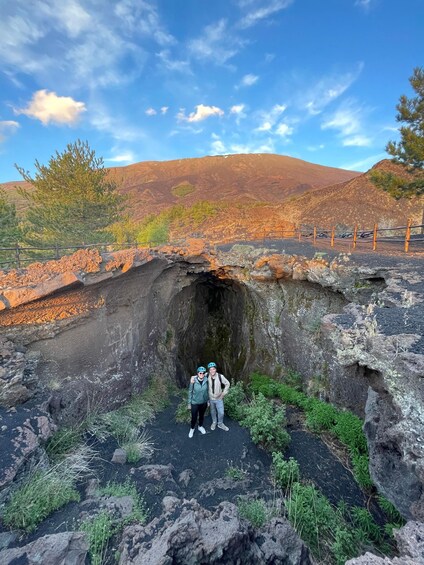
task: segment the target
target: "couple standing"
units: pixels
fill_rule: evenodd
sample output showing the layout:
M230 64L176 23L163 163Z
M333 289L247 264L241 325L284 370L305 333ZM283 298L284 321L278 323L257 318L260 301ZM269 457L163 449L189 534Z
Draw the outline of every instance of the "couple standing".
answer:
M215 430L216 426L226 432L230 429L223 423L224 411L224 405L223 398L228 392L230 385L229 381L222 375L217 372L217 366L213 361L207 365L208 369L208 374L203 366L198 367L196 376L191 377L188 395L188 408L191 409L191 426L189 434L189 438L193 438L196 423L198 419L198 429L202 435L207 433L203 426L204 416L208 403L210 407L212 419L211 430Z

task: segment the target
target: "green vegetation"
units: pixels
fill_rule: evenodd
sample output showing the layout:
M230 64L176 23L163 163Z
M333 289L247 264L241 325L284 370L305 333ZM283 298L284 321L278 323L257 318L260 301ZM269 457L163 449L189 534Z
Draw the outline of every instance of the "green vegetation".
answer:
M15 205L7 200L5 192L0 190L0 247L13 247L18 243L21 235L17 217ZM13 262L15 258L15 254L14 251L0 251L0 269L2 263L6 263L9 261Z
M85 445L69 454L58 463L48 469L35 469L21 484L17 490L13 492L9 501L4 508L3 521L6 526L31 532L49 515L69 502L74 501L79 501L79 494L75 487L78 481L90 473L90 463L94 456L93 451Z
M284 458L281 452L272 452L273 466L273 475L276 485L283 489L292 487L293 483L298 482L300 477L299 466L295 458L290 457L287 461Z
M244 389L242 382L239 382L231 386L224 400L225 408L225 413L231 418L239 422L242 419L245 412L245 407L246 397Z
M62 459L67 453L71 452L81 444L83 429L79 425L72 428L62 428L57 430L49 439L46 446L46 451L51 459Z
M266 505L264 500L260 499L248 500L240 499L237 504L238 510L241 517L246 519L254 526L259 528L263 526L272 516Z
M236 481L241 481L245 479L247 474L245 470L240 467L235 467L237 466L229 465L231 466L227 467L225 475L227 477Z
M69 245L105 242L111 238L110 227L118 221L123 210L124 199L117 191L117 185L109 179L101 158L97 158L94 150L90 149L88 143L79 140L68 145L63 153L58 153L50 159L48 166L35 162L36 173L34 177L17 165L17 169L25 181L31 184L35 190L21 190L22 195L27 199L30 206L26 214L26 223L24 233L24 240L31 245Z
M109 483L104 487L99 488L99 494L103 495L121 497L130 495L133 499L133 510L130 516L124 519L116 519L108 511L103 511L96 515L84 521L80 525L80 529L86 533L88 538L90 559L92 565L101 565L105 562L109 541L114 535L120 533L124 525L133 522L145 523L147 519L147 514L143 500L139 495L134 484L128 480L124 483Z
M283 383L279 383L264 375L254 373L251 377L250 389L255 393L261 393L268 397L278 397L285 403L300 407L306 413L306 425L312 430L319 433L324 431L329 432L339 439L342 444L346 446L351 458L354 475L359 484L364 488L371 489L373 484L368 471L369 464L366 439L362 429L362 421L355 415L347 411L338 410L333 406L316 398L311 397Z
M285 411L284 407L276 406L274 403L267 401L263 394L258 393L245 408L245 412L240 424L249 428L253 442L262 444L267 449L280 449L284 450L290 442L290 437L288 433L285 429L286 423Z
M177 197L183 197L194 192L196 190L195 186L187 182L186 182L173 187L171 190L172 194Z
M349 559L365 551L367 547L372 546L380 551L389 552L390 548L384 541L384 533L367 510L363 508L355 507L348 509L344 504L335 509L325 496L320 493L314 486L294 482L289 495L285 502L288 518L302 539L306 542L315 558L319 561L328 564L342 565Z
M418 196L424 194L424 68L416 67L409 81L417 96L409 98L403 94L396 108L398 112L396 119L403 124L399 129L400 135L400 142L389 141L385 150L393 157L395 162L404 166L406 171L411 174L411 180L406 180L391 173L377 170L370 175L371 180L380 188L386 191L395 198Z

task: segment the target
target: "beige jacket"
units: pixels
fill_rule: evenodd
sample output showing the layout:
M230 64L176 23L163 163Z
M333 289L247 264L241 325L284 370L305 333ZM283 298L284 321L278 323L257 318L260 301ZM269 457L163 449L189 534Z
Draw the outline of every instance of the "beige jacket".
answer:
M224 375L220 374L222 382L224 386L224 389L222 389L219 377L217 372L214 378L209 373L208 375L209 397L210 400L217 400L221 397L221 392L224 396L227 394L230 387L230 382L226 379Z

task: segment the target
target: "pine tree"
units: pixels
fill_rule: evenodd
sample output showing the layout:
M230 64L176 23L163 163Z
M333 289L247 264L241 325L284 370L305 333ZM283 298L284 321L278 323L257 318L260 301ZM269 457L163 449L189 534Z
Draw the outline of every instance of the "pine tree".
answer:
M20 232L18 220L16 213L16 209L14 204L8 202L5 192L0 189L0 248L6 248L13 247L19 242L20 236ZM14 251L8 251L0 250L0 267L8 266L6 263L14 260L15 256Z
M403 166L410 176L410 181L390 173L379 171L373 171L370 178L376 185L390 193L395 198L419 196L424 194L424 68L416 67L410 79L410 83L417 96L409 98L405 95L401 95L399 103L396 107L398 112L396 120L404 124L399 129L401 138L399 142L390 141L386 147L386 151L393 156L393 161Z
M35 162L36 172L34 178L26 171L15 165L24 180L31 184L35 190L20 190L21 194L29 201L29 208L26 215L25 241L35 246L44 245L58 245L62 246L106 242L111 236L110 227L119 220L123 209L124 199L117 191L116 183L108 179L107 172L104 168L102 158L98 158L86 142L78 141L68 145L63 153L58 153L50 159L48 166Z

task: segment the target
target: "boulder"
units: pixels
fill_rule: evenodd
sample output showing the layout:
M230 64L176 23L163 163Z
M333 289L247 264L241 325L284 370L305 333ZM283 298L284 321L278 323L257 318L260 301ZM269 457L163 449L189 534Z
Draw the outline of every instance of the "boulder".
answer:
M84 532L63 532L42 537L22 547L7 549L0 551L0 563L3 565L16 565L19 563L27 565L84 565L88 549L88 545Z
M258 531L245 521L240 519L235 505L228 502L221 503L213 512L201 507L196 500L182 500L171 497L165 497L163 503L164 512L160 517L153 520L146 526L132 525L125 528L119 549L121 557L118 565L196 565L200 563L217 564L226 564L243 563L243 565L253 565L259 563L267 563L275 565L307 565L311 563L308 550L287 521L282 518L273 519L264 529Z

